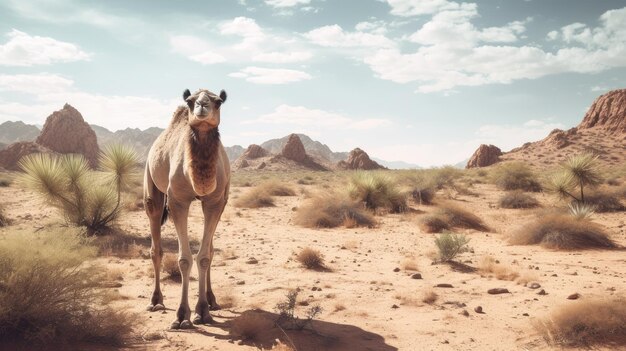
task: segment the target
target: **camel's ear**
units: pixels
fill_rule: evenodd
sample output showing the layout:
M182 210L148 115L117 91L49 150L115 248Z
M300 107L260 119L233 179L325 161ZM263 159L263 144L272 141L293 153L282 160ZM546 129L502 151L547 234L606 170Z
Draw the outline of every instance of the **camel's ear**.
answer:
M183 93L183 99L186 101L189 96L191 96L190 90L189 89L185 89Z
M222 103L226 102L227 97L227 93L223 90L221 90L219 95L220 99L221 97Z

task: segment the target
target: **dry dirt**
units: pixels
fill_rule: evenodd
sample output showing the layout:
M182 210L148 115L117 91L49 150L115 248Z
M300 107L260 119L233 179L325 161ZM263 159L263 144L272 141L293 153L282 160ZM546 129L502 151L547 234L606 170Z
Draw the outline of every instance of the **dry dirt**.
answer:
M152 291L152 264L149 258L149 235L148 222L142 210L125 214L119 224L119 231L135 244L125 256L113 251L97 260L121 276L119 291L125 299L113 302L137 312L137 331L146 341L130 346L129 350L253 350L259 347L270 349L276 336L300 350L542 350L551 348L532 328L533 321L546 316L553 307L573 303L566 297L577 292L585 299L594 296L608 297L626 291L626 256L623 251L550 251L537 246L510 246L505 242L506 235L533 218L536 210L507 210L496 208L497 199L502 193L492 185L478 184L471 188L479 196L456 196L453 201L477 214L492 228L492 232L484 233L468 230L460 230L471 238L472 251L461 256L460 261L476 268L484 256L489 255L517 271L526 281L539 283L548 295L537 295L538 290L513 281L503 281L478 272L467 272L444 264L432 264L435 248L432 235L421 232L417 224L418 218L435 207L413 205L413 214L377 216L381 224L375 229L306 229L292 225L293 209L306 198L299 189L313 189L316 185L295 185L295 178L292 185L298 189L298 196L276 198L277 207L248 210L227 206L215 237L216 253L212 268L213 286L219 302L233 301L232 307L212 313L217 323L187 331L169 331L168 327L174 318L180 295L180 284L167 278L162 283L166 312L144 312ZM229 321L247 310L262 309L266 316L273 318L275 305L283 300L288 290L301 288L299 299L322 306L323 311L314 324L314 331L288 332L289 338L276 328L266 333L256 342L242 342L229 336ZM0 198L9 217L14 219L14 226L0 229L0 233L18 227L36 229L61 219L56 212L40 202L34 194L13 186L0 189ZM604 225L619 244L626 245L626 216L622 213L596 214L594 220ZM313 271L302 268L294 257L305 246L321 251L331 271ZM202 228L200 207L197 201L192 207L189 223L190 237L200 239ZM175 252L177 244L173 225L169 222L164 226L165 252ZM197 281L190 282L190 304L193 310L196 301ZM546 208L556 204L551 195L539 194L538 198ZM431 304L423 303L421 296L432 291L439 297ZM492 296L486 292L493 288L507 288L511 293ZM231 198L240 195L251 188L233 187ZM441 283L451 284L453 288L436 288ZM424 279L410 278L419 271ZM258 264L245 263L253 256ZM476 306L481 306L484 313L475 313ZM194 265L192 277L198 276Z

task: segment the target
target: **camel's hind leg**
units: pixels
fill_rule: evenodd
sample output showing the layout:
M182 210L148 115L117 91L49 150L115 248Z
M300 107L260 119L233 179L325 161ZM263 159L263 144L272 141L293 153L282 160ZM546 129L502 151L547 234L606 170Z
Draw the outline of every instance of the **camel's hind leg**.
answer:
M166 198L165 194L158 190L155 185L149 171L147 164L144 179L144 204L145 210L149 219L151 235L151 255L154 271L154 289L150 303L147 307L147 311L153 311L164 310L163 297L160 287L160 271L163 252L161 242L161 227L166 215Z

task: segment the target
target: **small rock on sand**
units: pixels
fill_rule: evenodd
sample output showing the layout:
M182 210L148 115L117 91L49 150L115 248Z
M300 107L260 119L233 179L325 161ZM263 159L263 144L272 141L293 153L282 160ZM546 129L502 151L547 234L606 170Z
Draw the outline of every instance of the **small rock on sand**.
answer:
M536 283L531 283L529 286L530 289L537 289L541 287L541 285L535 282Z
M444 288L453 288L453 285L451 284L445 283L442 283L435 285L435 287Z
M422 275L420 273L416 273L412 275L411 278L414 279L422 279Z
M483 310L482 306L478 306L474 308L474 311L477 313L482 314L484 313Z
M578 293L575 293L570 295L567 298L567 299L572 300L576 300L582 296Z
M504 288L493 288L488 290L488 294L493 294L491 295L499 294L510 293L508 289Z

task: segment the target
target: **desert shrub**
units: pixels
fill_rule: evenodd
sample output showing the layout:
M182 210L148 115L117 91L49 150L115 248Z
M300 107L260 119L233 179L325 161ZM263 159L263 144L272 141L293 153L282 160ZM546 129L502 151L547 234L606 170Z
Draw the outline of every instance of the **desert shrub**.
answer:
M175 280L181 280L181 274L178 262L178 256L173 253L165 253L162 259L162 272L167 273L169 278Z
M232 335L246 341L258 341L261 336L266 333L274 327L274 323L269 318L258 312L254 311L247 311L232 320L231 328L229 332Z
M435 189L428 187L416 187L410 190L411 196L415 202L421 205L431 205L435 195Z
M295 215L294 222L299 225L311 228L317 228L321 227L328 228L332 228L340 226L353 227L373 227L377 224L373 217L364 207L360 202L351 199L347 196L323 194L316 194L305 202L302 206L299 206Z
M118 145L111 145L100 153L100 172L92 170L83 156L74 154L59 156L47 154L33 154L26 156L20 160L20 167L24 173L20 177L20 182L26 187L34 190L44 197L48 204L61 210L67 222L88 228L90 234L99 234L114 221L119 217L123 208L121 205L122 195L128 188L132 180L137 174L138 158L133 149Z
M439 262L448 262L452 260L459 254L469 251L468 243L471 240L464 235L452 233L444 233L435 238L435 243L438 248Z
M447 203L440 206L433 214L423 217L420 223L420 227L426 232L431 233L438 232L455 227L473 229L480 231L487 231L488 227L483 222L480 218L466 210L450 203Z
M619 178L611 178L606 180L606 184L612 186L620 186L622 184Z
M582 153L582 154L571 156L561 165L561 171L552 176L551 180L550 189L562 198L570 198L576 202L586 202L584 191L585 187L594 187L602 183L602 178L599 167L598 156L591 153ZM580 194L576 195L577 191Z
M427 170L422 171L425 180L427 184L431 185L436 189L442 189L447 187L452 188L454 187L454 182L463 175L463 171L452 166L445 166L438 168L434 168Z
M514 190L519 190L531 192L538 192L542 190L542 187L537 176L528 165L520 162L510 162L501 164L494 168L491 174L491 176L495 184L500 188L507 191Z
M4 174L0 174L0 187L8 187L12 184L13 180L13 178L9 175Z
M617 349L626 344L626 300L622 298L607 300L595 298L588 300L579 300L562 306L553 311L548 318L534 325L549 343L564 346L590 348L595 345L613 346L611 349Z
M478 268L482 273L487 274L492 274L496 279L500 280L513 281L520 277L519 273L511 267L503 264L499 262L491 256L484 256L479 262Z
M11 220L5 215L4 209L1 205L0 208L0 227L4 227L9 225L11 224Z
M423 292L420 299L422 302L430 305L434 304L438 299L439 297L434 290L430 289Z
M275 180L270 180L272 181L267 181L262 183L258 186L259 190L268 194L272 196L295 196L296 194L295 190L283 183L279 182Z
M538 200L534 197L521 191L511 191L513 192L508 192L501 197L498 201L501 208L515 209L526 208L532 208L540 206Z
M531 245L538 244L547 248L569 250L574 249L605 248L616 248L617 246L601 226L586 219L577 219L571 216L559 214L550 214L533 221L525 225L512 234L509 240L512 244L519 245Z
M324 264L324 260L320 252L311 248L307 247L302 249L298 255L297 254L297 259L304 267L308 269L312 269L316 270L325 268Z
M585 220L590 219L595 212L595 207L590 205L584 204L577 202L573 202L568 205L569 213L572 217L578 220Z
M259 187L255 187L244 194L235 201L234 204L235 207L244 208L252 208L271 207L275 206L274 201L271 195L264 189Z
M275 311L280 315L275 323L285 329L291 329L302 330L311 324L315 317L322 312L322 308L318 305L311 306L310 308L305 311L305 317L301 318L296 315L297 296L298 296L299 289L289 291L286 295L286 300L278 303L275 307Z
M122 345L128 337L136 318L123 310L107 307L107 296L100 287L103 269L93 264L85 264L85 261L95 255L95 250L84 243L80 235L65 228L64 230L36 234L23 232L15 232L0 238L0 344L4 341L32 345L44 345L48 348L53 348L50 344L83 342L116 345Z
M620 200L616 194L605 191L599 190L586 194L584 203L595 208L595 212L601 213L610 212L617 212L626 210L626 208L620 201Z
M379 209L386 209L395 213L402 212L407 210L406 195L402 192L391 178L379 172L356 172L350 179L348 190L350 196L354 199L361 201L365 203L366 208L374 210Z

